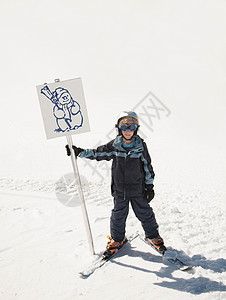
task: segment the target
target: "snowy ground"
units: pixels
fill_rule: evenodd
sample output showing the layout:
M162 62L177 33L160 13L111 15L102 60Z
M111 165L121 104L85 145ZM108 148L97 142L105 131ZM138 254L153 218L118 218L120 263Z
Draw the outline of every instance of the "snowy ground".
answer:
M184 273L165 262L145 244L138 239L127 245L115 259L108 263L85 280L80 278L78 274L92 258L90 254L82 219L81 211L76 198L66 203L59 196L59 188L54 181L14 180L5 179L1 181L0 206L0 234L1 238L0 261L0 275L1 279L0 294L0 299L35 299L105 299L115 299L115 293L120 293L120 299L163 299L166 295L166 299L226 299L226 261L225 257L226 239L222 234L226 232L225 215L225 208L221 201L226 195L218 193L214 202L210 200L211 190L194 190L188 195L178 190L177 194L163 187L152 204L160 227L160 233L164 237L166 245L178 250L178 255L185 261L194 266L194 273ZM92 230L95 241L95 250L98 254L105 247L106 237L109 232L109 219L112 202L109 192L108 182L98 184L90 183L84 187ZM127 223L127 234L142 233L141 226L131 211ZM69 199L65 193L65 199Z

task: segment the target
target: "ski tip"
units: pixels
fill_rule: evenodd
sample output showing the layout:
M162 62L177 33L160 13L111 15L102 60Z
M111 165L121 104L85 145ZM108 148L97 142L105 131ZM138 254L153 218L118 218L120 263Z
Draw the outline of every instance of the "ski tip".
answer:
M81 278L83 279L87 279L91 274L90 272L90 274L86 274L86 273L81 272L79 273Z
M192 272L193 271L193 267L191 266L184 266L180 268L181 271L188 272Z

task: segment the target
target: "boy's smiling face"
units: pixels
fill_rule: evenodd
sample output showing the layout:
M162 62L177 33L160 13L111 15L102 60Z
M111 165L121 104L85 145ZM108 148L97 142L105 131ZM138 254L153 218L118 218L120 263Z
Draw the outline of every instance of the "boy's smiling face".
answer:
M132 142L133 134L134 136L134 131L127 130L125 131L121 130L122 136L124 139L124 143L125 141L130 142L128 141ZM119 125L120 126L122 124L137 124L137 120L133 119L135 118L128 117L123 118L120 122Z

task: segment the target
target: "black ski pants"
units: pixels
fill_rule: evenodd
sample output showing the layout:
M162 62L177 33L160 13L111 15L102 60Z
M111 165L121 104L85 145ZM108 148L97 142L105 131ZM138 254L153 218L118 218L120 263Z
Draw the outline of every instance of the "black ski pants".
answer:
M111 237L116 241L119 242L123 241L125 234L126 221L129 211L129 203L131 203L132 208L136 216L140 221L145 233L145 236L151 238L158 236L158 225L156 221L154 212L147 202L147 201L144 197L125 199L118 197L114 197L114 207L112 211L110 222Z

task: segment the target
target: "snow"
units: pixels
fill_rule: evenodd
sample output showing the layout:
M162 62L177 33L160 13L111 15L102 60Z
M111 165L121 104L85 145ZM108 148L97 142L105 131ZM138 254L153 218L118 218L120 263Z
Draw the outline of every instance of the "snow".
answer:
M200 299L224 299L226 292L225 282L226 274L225 248L226 244L224 233L226 229L225 220L225 208L209 201L205 193L188 194L175 197L174 193L165 194L160 192L153 205L160 227L160 231L171 250L177 250L178 256L189 264L194 266L194 273L184 273L177 270L155 253L144 243L140 240L136 239L122 249L114 259L106 264L85 280L79 277L79 272L94 259L90 254L79 205L66 206L57 200L56 194L52 191L52 187L48 181L43 183L43 191L31 191L33 185L28 189L24 183L24 190L21 190L21 181L16 192L17 182L12 183L11 188L2 183L2 191L0 195L0 220L1 242L0 262L1 268L1 299L100 299L104 297L114 298L113 287L120 288L120 297L127 299L145 299L149 297L167 297L167 299L191 298L196 297ZM90 184L87 202L93 235L95 239L95 249L97 254L103 250L108 232L110 210L112 206L112 201L109 195L107 182L100 184ZM141 227L131 211L127 223L127 234L143 233ZM170 204L169 198L173 200Z
M225 1L178 1L115 1L111 3L107 1L24 1L7 0L0 3L1 36L4 46L0 49L2 89L1 94L0 217L0 299L58 300L85 299L163 299L226 299L226 238L225 205L226 191L225 94L226 90L225 59L226 42L224 33L226 6ZM161 235L170 249L177 252L178 257L195 267L193 272L182 272L174 268L139 239L134 240L119 252L117 256L85 280L80 278L79 272L100 254L105 247L109 230L109 220L113 204L110 192L110 163L94 162L78 159L78 163L94 242L95 256L90 253L78 195L74 185L71 162L65 151L66 138L46 140L35 86L47 82L51 82L58 77L65 79L82 77L91 128L91 132L73 136L74 144L84 148L91 148L106 142L115 136L114 125L120 110L136 107L142 119L140 131L148 146L156 175L155 184L156 197L151 203L155 213ZM127 222L127 235L144 232L131 209ZM150 103L141 100L150 92L154 93L161 102L155 102L160 110L150 109ZM145 118L144 112L148 112L149 119Z

